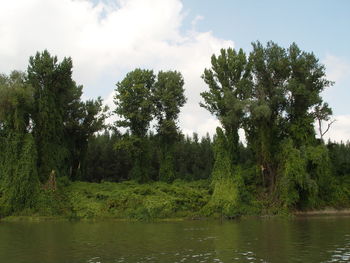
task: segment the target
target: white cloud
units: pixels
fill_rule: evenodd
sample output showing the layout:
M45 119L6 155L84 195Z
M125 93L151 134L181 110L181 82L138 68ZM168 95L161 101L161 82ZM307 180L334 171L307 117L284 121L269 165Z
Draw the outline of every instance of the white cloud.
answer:
M53 54L60 57L67 56L72 56L74 65L74 79L80 84L84 84L84 97L88 98L100 95L106 99L106 103L113 106L113 94L116 82L122 79L127 72L137 67L159 70L180 70L184 76L186 93L188 100L180 116L180 125L183 131L188 134L196 132L203 136L207 132L214 133L219 122L204 109L199 107L200 93L207 88L200 77L205 67L210 67L210 56L224 47L233 46L233 42L217 38L212 32L200 32L196 29L196 25L203 17L199 15L194 17L188 30L184 33L182 22L186 14L181 0L115 0L101 1L97 5L87 0L16 0L2 2L0 10L0 72L7 73L14 69L26 69L29 56L34 55L36 51L47 49ZM330 79L339 82L344 80L346 75L350 75L350 64L334 56L328 55L324 62L327 66L327 74ZM337 121L328 135L334 135L334 139L347 139L350 124L346 115L336 117ZM332 94L330 88L328 94Z
M326 66L326 70L327 78L332 81L336 82L336 83L344 81L350 74L350 63L336 56L328 54L324 60L323 61L323 62Z
M345 141L350 140L350 126L349 103L350 98L348 88L350 84L349 80L350 72L350 62L343 59L343 58L329 54L328 54L322 62L325 64L327 77L330 80L335 82L334 86L326 89L323 93L324 100L329 103L334 113L333 119L337 120L332 124L332 125L329 131L325 136L326 140L330 139L334 141ZM327 123L323 125L327 128Z
M223 47L233 46L233 42L216 38L212 32L199 32L195 30L195 25L202 17L198 16L193 19L192 28L183 34L182 23L185 14L181 0L120 0L100 2L96 4L82 0L18 0L3 2L0 11L0 33L1 37L0 46L0 72L8 73L13 69L25 69L30 55L34 55L36 51L46 49L60 58L64 56L72 56L74 65L74 77L77 82L84 85L84 97L104 96L109 105L113 106L113 98L112 94L115 87L115 83L123 78L125 73L137 67L159 70L180 70L184 76L186 92L188 102L180 115L180 125L184 131L190 133L194 131L204 135L208 131L214 131L218 122L203 109L199 108L200 97L199 93L205 89L205 85L200 77L205 67L209 67L211 55Z

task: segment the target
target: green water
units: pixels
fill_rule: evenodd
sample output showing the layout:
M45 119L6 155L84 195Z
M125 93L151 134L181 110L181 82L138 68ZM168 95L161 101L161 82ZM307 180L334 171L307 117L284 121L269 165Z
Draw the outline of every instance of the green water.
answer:
M273 263L296 262L350 262L350 217L321 217L319 218L297 218L289 220L277 219L254 219L224 222L216 221L196 221L149 223L117 222L113 221L101 222L64 222L14 223L0 222L0 262L9 263L68 263L83 262L87 263L128 262L226 262L269 262Z

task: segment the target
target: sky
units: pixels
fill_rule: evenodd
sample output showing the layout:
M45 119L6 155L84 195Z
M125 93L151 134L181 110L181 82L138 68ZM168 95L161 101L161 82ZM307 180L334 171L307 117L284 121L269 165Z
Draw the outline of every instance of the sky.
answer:
M219 122L204 109L199 107L200 93L208 89L201 78L204 69L210 67L210 58L212 54L217 54L221 48L242 48L248 53L251 48L251 42L259 40L263 43L271 40L286 48L294 41L303 50L313 52L325 66L328 80L335 81L335 85L325 90L322 95L332 108L335 121L326 137L338 141L350 140L350 59L350 18L348 14L350 7L350 1L345 0L329 1L321 0L295 1L279 0L248 0L244 1L226 0L46 0L0 0L0 72L8 74L12 70L25 70L30 56L45 49L60 59L70 56L73 60L73 77L77 83L84 85L84 99L101 96L112 109L115 84L123 79L126 73L136 68L152 69L156 72L160 70L178 70L183 74L185 82L185 94L188 100L180 115L179 125L185 134L198 133L203 136L208 132L213 135Z

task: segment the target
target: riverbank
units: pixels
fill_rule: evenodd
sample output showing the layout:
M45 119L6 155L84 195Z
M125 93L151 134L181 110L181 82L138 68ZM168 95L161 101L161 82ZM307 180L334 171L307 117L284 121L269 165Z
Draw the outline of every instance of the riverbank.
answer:
M350 215L350 209L346 208L344 209L326 208L325 209L319 210L301 211L295 211L293 214L296 216L321 216L326 215L324 216L331 215L329 216L346 215Z
M164 221L197 220L212 218L224 218L233 219L237 217L262 216L306 216L329 215L350 215L350 209L338 209L330 208L308 211L287 211L276 206L269 208L264 200L253 201L248 205L239 207L233 216L225 216L219 213L217 209L212 207L210 203L212 192L209 181L203 180L191 182L176 181L171 184L160 182L153 182L145 184L141 184L131 181L127 181L119 183L105 182L99 183L77 182L71 182L67 180L61 180L56 191L41 191L35 208L25 210L2 218L1 221L31 221L36 222L54 220L87 220L91 221L98 220L141 221Z

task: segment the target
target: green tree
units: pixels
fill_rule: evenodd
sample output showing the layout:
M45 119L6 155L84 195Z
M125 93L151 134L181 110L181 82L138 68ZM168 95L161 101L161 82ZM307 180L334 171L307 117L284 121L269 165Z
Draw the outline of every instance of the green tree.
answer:
M277 175L278 161L277 159L281 143L285 134L285 119L282 117L286 107L287 101L286 83L290 74L288 59L285 50L272 42L268 42L266 49L261 43L257 42L253 44L253 49L249 56L249 61L253 82L252 91L249 106L249 114L245 121L245 131L247 136L247 140L255 155L258 170L262 178L263 185L269 188L270 195L274 192Z
M152 88L153 101L155 108L154 114L158 122L157 125L157 129L160 140L161 156L159 172L159 179L163 181L172 182L175 178L174 155L174 143L179 137L179 133L177 125L178 116L180 112L180 108L185 104L186 100L184 93L184 87L183 89L184 81L180 72L174 71L170 71L164 72L160 71L157 76L157 80Z
M288 205L299 205L301 199L315 200L315 192L322 193L329 192L331 188L324 187L330 184L327 152L324 147L319 146L315 136L314 121L329 120L331 110L321 97L320 93L333 83L326 79L324 67L313 54L301 51L296 44L292 44L288 49L283 48L274 43L269 41L265 47L259 42L254 42L248 60L242 49L238 52L232 49L222 50L219 56L212 55L212 68L204 72L203 78L209 87L209 91L201 94L204 100L203 106L219 119L224 129L228 151L233 166L243 159L239 156L238 129L243 127L247 138L248 148L254 155L257 171L264 189L268 190L269 197L273 199L283 196L277 187L290 183L284 192L293 195L290 199L283 197ZM290 154L283 154L286 146L290 149ZM290 171L295 168L300 177ZM313 187L312 182L316 182L317 187ZM305 182L310 182L306 187ZM221 161L216 158L215 162Z
M325 67L318 60L313 53L303 52L299 48L294 42L287 51L290 71L290 75L288 79L287 90L289 96L287 110L289 126L288 128L289 134L297 148L306 144L310 145L315 143L315 134L314 123L317 119L319 123L320 133L321 139L324 132L321 127L321 120L328 120L332 112L327 103L324 103L321 96L321 92L327 87L331 86L333 83L326 79Z
M34 93L33 128L33 132L38 152L38 171L41 182L45 182L52 170L57 174L67 174L69 165L65 162L69 154L65 141L64 125L65 121L64 116L73 101L79 99L73 95L80 96L79 92L76 91L77 87L72 79L72 60L69 58L64 58L62 62L58 63L57 57L51 56L49 52L45 50L42 54L38 52L34 57L30 57L28 69L28 81L34 89Z
M134 71L128 73L122 81L117 83L115 99L116 108L115 111L121 119L116 122L117 126L128 128L131 134L130 136L126 136L124 144L119 144L119 148L123 146L127 146L133 155L133 167L131 173L131 178L138 181L143 182L147 181L150 177L149 173L150 165L149 146L146 137L154 109L151 92L152 87L155 81L155 77L152 70L135 69Z
M14 70L9 77L1 74L0 78L0 143L1 147L0 160L0 203L4 208L3 212L6 214L22 210L26 208L33 208L35 204L35 200L39 184L36 163L36 149L33 137L30 132L31 130L31 113L33 105L33 89L25 81L25 74Z
M79 179L84 169L84 162L87 150L88 140L94 132L101 130L104 126L104 121L108 116L107 112L108 108L104 107L101 98L95 100L81 101L82 90L82 86L77 85L72 78L72 62L71 58L65 58L59 63L56 56L51 56L49 52L45 50L42 54L38 52L34 57L30 57L28 69L28 82L34 89L34 105L32 117L33 128L33 132L38 152L38 169L41 182L45 183L49 175L53 171L59 175L66 175L73 179Z
M204 100L200 105L205 108L219 119L224 130L217 128L217 135L214 145L214 158L215 160L212 173L212 183L214 186L214 190L211 202L211 206L217 207L215 209L228 216L234 216L238 213L238 209L240 201L240 191L244 191L244 184L241 177L239 163L240 158L239 153L239 130L242 126L252 88L251 71L246 55L241 48L238 52L230 48L226 50L222 49L218 58L214 54L211 59L212 69L205 69L203 76L204 81L209 87L209 91L200 93Z
M251 89L251 78L249 65L245 54L241 48L238 52L230 47L228 50L223 49L217 58L214 54L211 58L212 69L205 69L204 73L202 77L209 88L209 91L200 93L204 100L200 105L206 109L220 120L222 126L228 139L228 145L230 157L233 163L237 164L239 158L238 154L239 136L238 131L241 127Z
M297 191L301 199L307 199L314 193L312 183L306 184L304 183L314 181L319 185L323 184L321 180L326 180L328 172L315 176L315 171L321 172L317 167L310 169L315 163L312 152L319 152L315 136L314 123L317 118L327 119L331 112L327 104L323 103L320 93L332 83L325 79L324 66L320 64L312 53L303 52L293 43L287 50L272 42L268 42L265 48L261 43L257 42L253 44L253 50L250 54L249 61L252 71L253 87L248 116L245 122L245 126L248 142L256 156L257 166L262 176L263 183L269 190L270 195L276 197L275 193L277 181L289 182L295 186L289 186ZM300 177L293 176L289 167L294 167ZM286 146L291 147L289 155L283 154ZM323 115L319 114L319 105L323 105ZM280 167L288 167L281 173ZM279 156L286 156L287 160L283 160ZM306 164L302 165L303 161L306 157Z
M80 101L80 95L78 100L71 104L71 108L66 112L65 121L64 132L66 140L66 144L69 151L69 154L66 162L70 164L69 171L69 175L71 179L80 179L84 177L86 165L86 159L89 141L93 134L105 128L105 120L109 115L107 106L103 106L103 102L100 97L95 100L88 100L84 102Z
M221 128L217 128L216 133L216 137L214 143L214 149L215 161L212 173L212 181L213 193L210 201L208 205L213 212L217 212L224 216L233 217L238 215L241 204L241 196L244 186L243 180L241 176L239 166L234 166L230 157L229 149L227 148L228 140Z

